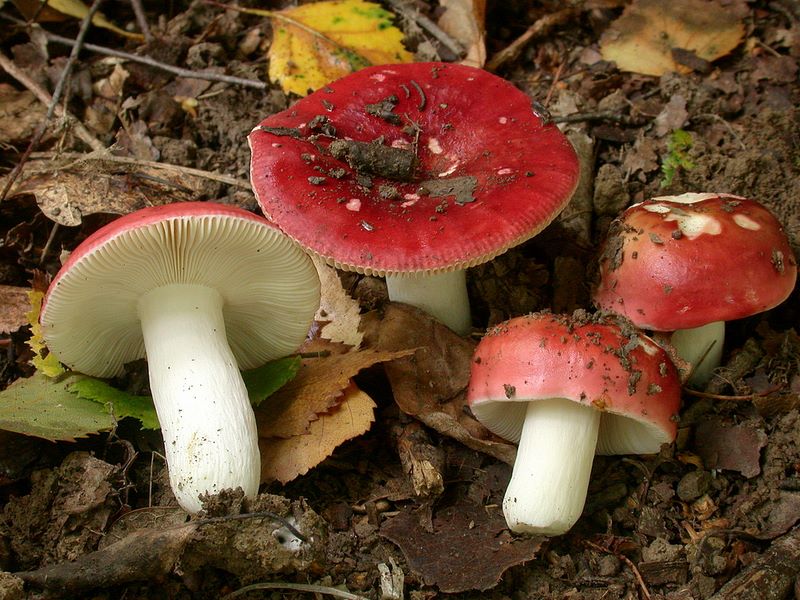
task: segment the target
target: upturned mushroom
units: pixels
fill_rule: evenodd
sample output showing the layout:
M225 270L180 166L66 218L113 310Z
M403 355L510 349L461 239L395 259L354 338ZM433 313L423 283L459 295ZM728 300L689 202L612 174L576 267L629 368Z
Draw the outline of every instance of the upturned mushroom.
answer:
M512 474L502 505L508 526L514 531L556 536L567 532L579 518L585 502L594 454L648 454L658 452L662 444L674 441L680 398L680 382L676 369L663 349L620 317L589 315L579 312L572 316L537 313L509 320L490 329L478 345L473 358L467 401L475 417L497 435L520 444Z
M260 459L255 419L239 369L248 369L293 352L305 337L319 302L319 281L313 264L300 248L264 219L237 208L210 203L193 202L147 208L125 216L98 230L74 250L53 281L47 293L40 319L44 336L51 352L73 369L99 377L119 376L126 363L147 356L151 390L162 431L171 485L179 504L190 513L201 509L200 495L240 486L249 498L257 493L260 477Z
M415 63L366 68L339 80L301 100L287 110L268 117L250 132L252 186L265 215L305 248L339 268L386 278L390 299L416 305L461 334L469 332L471 321L464 269L489 260L537 234L552 221L568 202L578 181L579 163L565 135L531 108L531 99L510 83L483 70L455 64Z
M600 282L594 294L594 302L599 308L624 315L640 328L661 332L672 332L670 339L679 356L693 365L690 384L704 385L720 362L723 348L726 321L747 317L777 306L791 294L796 282L797 264L781 225L769 211L756 201L727 194L689 193L678 196L657 197L630 207L612 223L600 260Z

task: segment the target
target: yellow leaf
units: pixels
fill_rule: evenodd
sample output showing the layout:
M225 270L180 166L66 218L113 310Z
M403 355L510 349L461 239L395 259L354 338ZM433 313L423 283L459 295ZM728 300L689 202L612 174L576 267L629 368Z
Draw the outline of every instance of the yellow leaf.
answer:
M286 438L260 438L262 463L261 478L263 482L276 480L285 483L294 479L320 463L332 453L335 448L344 442L366 432L374 420L375 402L354 384L350 384L346 390L344 400L329 413L321 415L319 419L311 423L307 433Z
M80 0L47 0L47 5L53 9L63 14L79 19L84 19L87 15L90 9ZM92 19L92 24L98 27L106 29L128 38L138 40L143 40L143 35L126 31L118 27L111 22L100 12L96 12Z
M658 0L635 0L601 37L601 53L604 59L615 62L620 70L658 76L671 71L687 73L692 70L673 60L673 50L689 51L702 60L710 62L727 54L741 42L745 29L743 24L735 12L712 0L675 0L669 3Z
M55 377L65 372L65 369L53 354L43 354L46 347L42 334L39 318L44 294L41 290L33 289L28 293L31 309L25 314L31 326L31 336L27 343L35 355L32 362L38 371L49 377Z
M304 5L278 12L261 12L271 17L274 31L273 40L269 53L269 78L280 85L284 91L303 96L333 81L369 65L389 64L411 62L414 58L402 45L403 33L392 25L393 14L375 3L358 0L331 0Z

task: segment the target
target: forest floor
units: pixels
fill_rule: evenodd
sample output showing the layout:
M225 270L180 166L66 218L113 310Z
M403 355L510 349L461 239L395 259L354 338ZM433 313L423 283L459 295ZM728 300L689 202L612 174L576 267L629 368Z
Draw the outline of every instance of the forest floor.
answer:
M596 457L583 516L568 534L550 539L514 535L507 529L499 507L511 470L505 461L468 447L397 407L395 378L414 373L385 363L362 370L355 381L378 404L370 431L342 445L318 466L287 484L267 483L258 499L245 504L235 495L214 501L201 520L188 521L171 496L159 450L160 437L124 420L114 432L56 443L0 430L0 598L36 598L49 594L75 598L219 598L249 584L271 582L279 589L247 591L246 598L311 598L314 592L287 589L290 584L315 585L366 598L613 599L800 598L800 338L794 328L800 315L797 290L781 307L728 325L722 368L704 390L684 393L676 443L655 456ZM447 356L446 383L463 402L464 369L482 330L505 319L535 311L593 310L590 297L598 250L612 219L626 206L655 196L693 192L723 192L759 200L778 216L797 255L800 250L800 5L791 0L726 4L745 27L742 43L714 62L684 60L691 68L657 77L621 71L599 54L599 39L624 8L619 2L585 2L549 25L495 70L546 107L571 139L582 162L583 178L571 206L539 236L468 273L475 334L464 341L388 303L384 284L376 278L341 273L342 283L362 305L367 345L385 323L426 330L404 346L429 343ZM73 67L66 106L94 140L133 163L77 165L71 193L15 193L0 202L0 286L28 288L36 270L55 275L62 250L71 250L100 226L157 194L169 201L214 200L258 211L248 185L250 153L246 139L254 124L294 102L275 85L262 89L192 78L85 50ZM147 56L191 71L210 70L266 82L264 51L272 34L267 20L203 3L161 5L144 3L154 39L145 45L93 28L85 42ZM43 121L47 107L11 75L0 77L0 175L9 175ZM0 51L35 84L52 93L70 50L6 21L0 32ZM562 8L562 2L489 2L486 18L486 45L490 58ZM27 326L0 334L0 386L32 375ZM51 122L30 160L43 160L58 152L88 152L87 142L57 119ZM437 59L436 47L411 20L399 20L411 49L427 60ZM442 487L425 489L409 479L408 465L426 461L441 477ZM120 190L119 206L107 195L75 197L85 178L107 177L106 190ZM221 176L197 178L175 170L165 183L141 162L157 161ZM137 23L127 2L103 6L115 23ZM44 23L44 29L75 39L79 21ZM291 520L308 538L299 540L282 521L263 517L265 510ZM262 511L252 519L225 519L224 514ZM0 12L21 18L8 3ZM439 47L438 59L454 59Z

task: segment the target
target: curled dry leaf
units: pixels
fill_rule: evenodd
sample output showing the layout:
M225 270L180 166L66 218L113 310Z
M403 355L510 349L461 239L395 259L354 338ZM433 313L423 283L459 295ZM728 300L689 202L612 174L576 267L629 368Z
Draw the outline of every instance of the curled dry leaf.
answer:
M311 422L318 419L319 415L326 414L344 400L343 392L350 384L350 380L361 370L378 363L388 361L410 354L411 350L397 351L382 351L372 349L355 352L305 359L297 375L258 407L255 410L259 436L263 438L288 438L308 433Z
M360 312L360 307L357 301L347 294L335 269L329 266L319 257L311 256L320 277L321 287L321 294L320 307L315 317L316 321L323 323L320 333L322 338L348 345L356 349L361 345L363 334L359 329L361 319Z
M337 404L327 413L316 415L316 419L308 424L306 433L288 438L260 438L260 445L262 462L261 469L262 482L276 480L285 483L294 479L320 463L332 453L334 449L346 441L365 433L374 421L375 402L354 384L350 383L344 391Z
M601 54L605 60L614 61L621 70L656 76L672 71L687 73L693 69L690 65L706 64L726 55L738 45L743 38L745 30L737 11L710 0L678 0L671 2L662 2L658 0L635 0L601 37ZM693 54L694 60L688 60Z
M31 92L26 90L18 91L8 84L0 83L0 144L20 142L31 137L46 115L46 107L39 103Z
M29 297L30 289L16 286L0 285L0 334L10 333L15 331L28 323L27 313L30 309Z
M9 195L33 194L42 212L53 221L66 226L76 226L80 224L83 216L98 213L125 214L155 204L165 204L176 201L195 199L201 195L203 180L177 172L134 164L121 164L88 155L77 161L74 156L59 159L28 161L22 175L13 185Z
M465 65L482 68L486 60L485 35L486 0L441 0L440 5L444 11L439 19L438 24L445 32L459 42L466 50L466 54L461 61Z
M469 380L474 344L458 335L420 310L404 304L390 303L385 310L383 319L376 323L371 320L365 334L365 343L385 352L417 349L413 356L397 359L384 365L397 404L405 413L415 417L431 428L460 442L470 448L490 455L512 465L516 454L515 446L496 437L479 423L465 408L466 389Z

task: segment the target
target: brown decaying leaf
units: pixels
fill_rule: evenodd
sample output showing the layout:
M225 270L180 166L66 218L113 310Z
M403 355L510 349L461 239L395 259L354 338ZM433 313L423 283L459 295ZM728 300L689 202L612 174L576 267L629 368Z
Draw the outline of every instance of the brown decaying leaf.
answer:
M496 437L479 423L465 408L466 389L469 381L471 361L474 349L474 343L459 336L418 309L407 305L394 303L388 305L380 322L369 321L365 329L365 344L384 351L418 349L413 356L398 359L386 364L385 368L396 402L405 413L415 417L431 428L471 448L512 464L516 455L515 446Z
M723 469L737 471L749 478L754 477L761 472L760 461L761 450L767 443L767 435L763 430L751 423L732 424L726 423L719 419L714 418L700 423L695 430L695 444L697 452L702 459L706 468L713 469Z
M357 301L348 295L342 286L341 281L335 269L329 266L321 259L317 257L312 257L320 278L321 286L321 294L320 307L316 315L315 320L323 323L320 334L322 338L346 344L357 349L362 342L363 334L359 329L360 321L360 307Z
M676 0L668 3L657 0L636 0L625 9L620 18L613 22L600 40L602 57L606 60L614 61L621 70L656 76L672 71L683 73L691 72L690 68L675 61L672 50L677 49L693 52L699 59L711 62L727 54L741 43L745 30L737 11L713 1L705 0Z
M0 333L10 333L15 331L29 322L26 315L30 307L28 296L30 289L22 287L5 285L0 285Z
M0 144L14 143L27 139L32 136L38 126L43 120L46 113L46 107L37 102L35 96L28 90L18 91L6 83L0 83Z
M276 480L285 483L294 479L320 463L332 453L335 448L344 442L365 433L374 421L375 402L355 385L351 383L344 391L337 405L325 414L318 415L314 421L307 424L307 433L287 438L260 438L262 464L261 469L262 482Z
M475 67L483 67L486 60L485 35L486 0L441 0L440 4L443 12L437 23L442 30L459 42L466 50L466 54L460 62Z
M369 349L360 351L322 357L305 359L296 377L271 396L255 410L259 436L263 438L288 438L308 433L311 422L316 420L320 415L327 413L344 400L343 391L350 385L350 381L358 372L375 364L411 354L411 350L391 351L384 351Z
M12 187L9 195L33 194L42 212L53 221L66 226L78 226L83 216L98 213L125 214L153 204L164 204L176 201L195 199L200 195L202 179L134 164L121 164L100 159L76 161L74 157L64 159L28 161L22 175Z
M543 537L512 538L499 508L491 511L485 507L465 501L461 501L438 511L433 518L433 531L427 531L420 525L418 516L410 509L405 509L397 516L385 521L379 533L400 547L410 567L426 585L433 585L446 593L458 593L470 590L486 590L496 585L505 571L510 567L534 559L541 546Z

